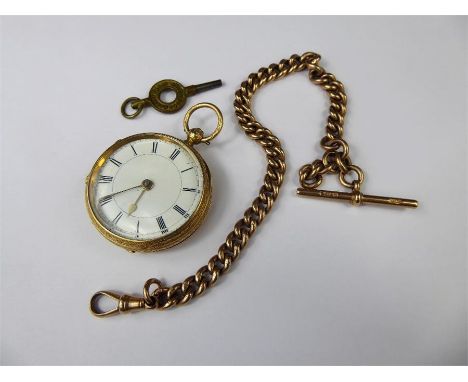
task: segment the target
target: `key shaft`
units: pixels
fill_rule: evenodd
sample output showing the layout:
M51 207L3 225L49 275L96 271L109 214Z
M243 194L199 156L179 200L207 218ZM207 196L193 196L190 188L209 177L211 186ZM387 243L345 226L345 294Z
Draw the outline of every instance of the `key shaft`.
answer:
M187 96L191 96L202 92L217 88L222 86L222 81L220 80L214 80L216 81L212 81L195 85L186 86Z

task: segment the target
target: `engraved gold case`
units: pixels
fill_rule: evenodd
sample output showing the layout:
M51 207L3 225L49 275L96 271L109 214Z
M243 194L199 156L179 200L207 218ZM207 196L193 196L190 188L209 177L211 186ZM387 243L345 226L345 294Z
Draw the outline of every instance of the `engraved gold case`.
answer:
M86 184L85 201L87 210L92 222L99 232L108 240L115 244L132 252L149 252L158 251L169 248L187 239L201 224L206 216L210 206L212 193L210 172L205 162L199 153L190 145L174 137L168 135L157 133L144 133L131 136L117 141L111 146L98 158L86 180ZM99 180L99 175L104 164L109 163L113 154L126 145L141 141L147 139L156 140L173 144L184 149L195 157L198 162L202 175L202 184L200 184L200 198L195 210L191 214L189 218L177 229L161 237L146 239L133 239L120 234L116 232L112 232L99 216L96 210L96 198L94 190Z
M151 252L166 249L182 242L192 235L205 219L211 203L212 193L210 172L204 160L193 146L200 143L209 144L221 131L223 124L223 118L220 110L212 103L200 103L191 107L184 116L183 129L187 136L186 141L161 133L145 133L133 135L117 141L98 158L86 179L85 198L86 208L94 226L109 241L131 252ZM193 112L202 108L212 109L217 117L217 125L213 132L207 137L200 128L189 129L189 121Z

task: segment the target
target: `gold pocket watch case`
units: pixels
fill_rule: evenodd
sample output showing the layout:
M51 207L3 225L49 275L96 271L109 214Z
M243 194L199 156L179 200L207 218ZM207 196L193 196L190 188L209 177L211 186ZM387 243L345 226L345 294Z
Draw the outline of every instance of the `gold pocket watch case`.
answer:
M207 215L211 202L212 193L210 171L204 160L193 146L198 143L207 143L220 133L223 123L222 114L216 106L208 103L201 103L190 108L184 119L184 129L188 138L184 141L169 135L158 133L145 133L129 136L114 143L98 158L86 180L85 200L88 213L96 229L109 241L131 252L149 252L165 250L184 241L198 229ZM193 112L201 108L209 108L216 112L218 118L217 127L211 135L205 137L201 129L189 129L188 122Z

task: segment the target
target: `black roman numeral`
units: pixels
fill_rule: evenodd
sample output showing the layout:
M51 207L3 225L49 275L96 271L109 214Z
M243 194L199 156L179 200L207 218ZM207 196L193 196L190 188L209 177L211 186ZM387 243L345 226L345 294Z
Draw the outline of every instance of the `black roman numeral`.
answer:
M109 160L118 167L120 167L122 163L117 160L113 158L110 158Z
M137 156L138 155L133 145L130 145L133 151L135 156Z
M183 191L196 192L196 189L194 188L185 188L184 186Z
M103 206L111 201L113 196L112 195L109 195L105 196L100 199L99 200L99 205L102 206Z
M113 177L111 176L107 176L101 175L99 178L98 184L99 183L111 183L113 181Z
M185 217L183 218L188 218L189 216L189 214L184 209L177 205L174 205L173 209L179 213L183 216Z
M114 219L113 219L112 223L115 225L116 225L122 216L124 214L121 212L120 211Z
M138 219L136 229L136 236L138 239L139 235L139 228L140 222Z
M157 221L160 229L162 233L167 233L168 231L168 230L165 223L163 218L161 216L157 218Z
M175 160L175 158L179 155L180 151L181 150L175 149L174 150L171 155L170 158L171 160Z
M188 168L180 172L182 173L189 170L193 169L193 167L189 167L191 168Z
M157 152L158 142L156 141L157 142L153 142L152 147L152 153L156 153Z

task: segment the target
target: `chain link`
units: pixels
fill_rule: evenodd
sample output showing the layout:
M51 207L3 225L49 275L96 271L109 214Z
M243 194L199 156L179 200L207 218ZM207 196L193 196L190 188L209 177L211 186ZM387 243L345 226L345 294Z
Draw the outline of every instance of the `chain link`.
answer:
M244 213L244 217L236 222L233 229L227 236L226 240L219 248L217 254L210 258L207 265L200 268L197 272L180 283L164 288L158 279L148 279L144 289L146 308L165 309L187 303L215 285L221 276L228 272L253 234L272 208L281 187L286 169L285 155L278 138L258 121L252 113L251 104L254 93L265 84L293 73L309 70L309 79L328 92L330 99L330 112L326 126L326 135L320 142L325 152L321 160L316 160L301 167L299 171L299 181L304 188L313 189L318 187L327 173L339 174L339 179L344 186L353 189L356 204L360 203L360 186L364 179L362 170L350 162L348 145L342 137L347 98L343 84L319 65L320 55L308 51L300 56L295 54L288 59L283 59L277 64L271 64L268 68L262 67L255 73L251 73L235 94L234 109L240 125L247 136L258 143L266 152L267 166L264 182L252 204ZM350 181L345 177L353 172L358 178ZM159 287L151 294L148 288L155 283Z

